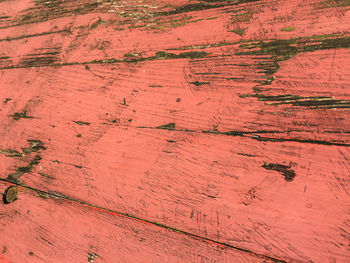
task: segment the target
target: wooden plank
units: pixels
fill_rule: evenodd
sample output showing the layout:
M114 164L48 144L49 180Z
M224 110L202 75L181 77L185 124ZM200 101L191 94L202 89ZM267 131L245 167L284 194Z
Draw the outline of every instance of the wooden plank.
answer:
M4 37L0 43L3 53L2 68L23 67L43 67L57 65L65 65L69 67L59 69L60 78L51 77L57 68L29 73L25 70L14 73L3 71L2 81L9 88L1 94L4 101L10 96L10 90L25 89L34 85L47 86L46 79L41 76L51 76L50 90L66 85L71 86L66 91L56 90L49 96L83 96L71 88L84 92L81 86L98 91L99 95L125 102L109 120L120 120L123 125L130 125L129 120L133 120L133 126L155 127L171 122L175 122L178 128L199 131L229 132L234 131L257 136L281 140L310 141L321 143L349 144L349 125L347 118L349 104L349 95L344 88L348 83L349 37L347 31L348 7L319 1L304 3L296 1L276 1L276 6L264 1L213 8L207 5L202 11L190 12L193 17L185 23L174 22L186 18L188 9L181 7L181 12L158 14L162 19L157 22L162 28L154 26L132 27L127 30L115 30L116 23L111 16L99 11L103 18L87 13L72 17L69 12L74 12L76 5L66 4L72 8L68 13L54 15L47 21L16 26L16 33L10 28L2 29ZM4 115L24 111L23 107L5 108ZM18 74L26 74L27 80L19 88L16 81ZM234 32L238 26L244 31L242 36ZM326 20L318 14L330 13ZM265 24L264 29L257 27L257 22ZM39 78L35 84L31 84L31 78ZM192 56L205 56L194 61ZM74 80L73 72L81 77ZM93 105L89 107L100 107L101 102ZM283 17L287 18L289 27L282 27L287 23ZM264 40L263 44L257 44L256 40ZM214 17L215 12L219 12L221 17ZM268 14L274 14L274 19L269 18ZM51 19L55 20L55 27L52 26ZM83 64L80 68L71 64ZM280 39L270 42L271 37ZM311 18L313 22L302 22ZM319 83L314 84L315 77ZM160 12L156 7L154 12ZM114 64L103 66L99 64Z
M162 130L142 129L108 126L101 137L102 128L93 124L73 128L69 123L66 130L60 125L50 131L35 126L35 120L29 120L32 129L21 129L21 136L9 135L15 143L23 142L22 147L31 153L22 157L12 158L2 155L1 172L7 175L22 171L17 167L28 167L38 153L42 159L39 164L32 165L30 171L20 175L20 180L29 186L79 199L89 203L169 226L238 247L284 260L310 261L320 261L325 258L333 257L341 261L349 259L346 234L349 217L348 211L349 187L348 173L349 147L333 146L291 142L259 142L250 138L234 137L221 135ZM25 142L26 138L41 138L45 143L39 153L29 143ZM80 142L75 132L81 133L84 141ZM10 147L11 141L8 148L22 152L19 147ZM335 213L338 217L329 217Z
M88 206L57 197L53 198L46 194L37 192L21 187L18 196L18 200L9 204L0 204L1 209L0 216L1 220L0 229L1 233L0 242L1 253L0 262L119 262L233 262L273 262L271 259L250 253L238 250L181 233L165 229L159 226L126 217L113 212ZM7 185L2 182L0 186L2 192Z
M77 120L98 124L118 122L122 126L145 127L156 127L169 123L175 123L178 130L186 129L201 132L225 133L233 131L249 136L281 140L305 141L328 144L350 145L350 129L348 120L349 94L345 88L350 78L346 61L350 58L349 50L336 49L303 54L281 64L281 69L274 76L274 81L266 91L257 93L254 89L266 80L264 73L258 73L257 62L248 56L237 57L212 58L193 60L182 59L170 60L163 60L129 64L105 65L73 66L60 68L20 69L2 72L2 82L7 88L1 91L1 100L12 99L2 105L1 115L5 126L12 122L14 114L26 111L29 115L40 119L45 126ZM322 69L324 64L331 66L335 52L339 53L333 61L333 76L329 80L330 72ZM253 64L248 67L240 67L240 63ZM316 86L313 80L316 75L319 80ZM312 62L315 67L307 67Z
M347 23L349 19L348 6L324 6L322 1L266 1L237 1L227 5L226 1L208 4L203 3L195 5L196 1L187 1L187 6L182 2L172 1L174 12L160 12L170 3L165 1L157 2L151 1L153 5L136 4L130 1L125 1L113 7L119 10L114 14L108 14L108 6L114 6L112 2L99 1L101 7L91 13L80 12L74 13L77 6L84 7L84 1L75 1L73 7L71 0L48 5L38 0L35 10L41 12L47 12L47 8L55 10L66 4L67 12L62 13L57 12L47 15L47 21L41 16L29 16L39 21L17 26L15 30L11 28L1 29L0 47L10 60L8 64L3 63L2 67L46 66L47 64L74 63L80 63L115 59L123 60L127 54L140 54L144 57L152 56L157 51L186 46L212 46L234 42L276 39L308 38L315 35L320 36L341 35L348 33ZM58 47L57 54L46 55L52 60L45 60L42 48L53 48ZM29 19L26 14L22 14L17 20ZM28 12L33 12L33 8L29 8ZM329 14L325 20L323 14ZM179 3L184 6L176 7ZM27 62L31 57L31 63ZM61 32L56 34L52 32Z

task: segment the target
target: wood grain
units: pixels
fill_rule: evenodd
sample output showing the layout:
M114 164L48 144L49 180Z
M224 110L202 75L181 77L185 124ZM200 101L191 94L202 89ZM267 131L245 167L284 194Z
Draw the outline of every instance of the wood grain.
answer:
M17 262L26 252L27 244L45 244L30 231L44 224L55 247L50 249L46 243L41 251L33 251L33 261L41 262L51 258L57 263L72 260L72 247L86 247L73 261L88 260L88 243L95 239L107 244L98 253L97 262L112 262L115 257L124 262L138 262L144 257L149 262L234 262L263 261L310 262L346 262L350 260L349 245L349 161L350 131L349 112L350 56L349 1L314 0L310 1L128 1L22 1L0 1L0 26L0 177L3 182L11 182L22 186L18 200L3 207L14 210L4 212L5 217L19 211L18 219L27 222L27 235L19 239L19 246L11 245L11 251L2 255L6 260ZM12 225L3 225L4 236L16 238L10 231L20 221L14 221ZM115 216L102 214L100 210L124 216L116 229L114 224ZM205 257L197 257L191 252L196 246L204 250ZM111 227L125 239L115 239L107 231ZM28 204L35 213L34 218L24 213ZM35 198L35 193L43 193L48 199ZM66 239L65 231L72 232L71 241ZM58 221L51 222L48 216L51 212ZM152 240L146 244L138 241L147 237ZM67 251L62 259L58 256L63 248ZM84 226L79 218L86 218ZM0 238L6 246L8 240ZM99 211L90 210L97 206Z
M18 200L8 205L1 204L1 222L0 229L2 236L0 243L1 251L0 258L1 262L118 262L212 262L268 262L272 262L270 259L205 241L143 222L121 216L115 213L80 204L60 198L51 198L47 195L23 188L19 190ZM3 190L5 185L1 183L1 187Z
M317 261L336 251L338 259L347 259L346 237L342 234L346 231L349 218L347 201L349 197L348 164L349 148L345 147L296 143L292 142L258 142L250 138L234 137L220 135L161 130L110 127L96 143L91 139L102 128L92 125L77 129L89 144L73 144L76 137L74 129L55 138L53 133L45 144L46 150L41 150L41 160L30 172L21 176L20 180L32 187L77 199L154 222L159 223L248 250L282 259L309 260ZM33 153L12 162L14 158L3 157L1 170L15 172L14 167L26 167L34 157ZM32 135L43 139L46 133L32 127ZM303 242L298 239L301 228ZM338 217L328 217L336 213ZM328 244L330 239L334 240L332 244ZM317 243L318 251L313 249ZM28 135L22 134L22 138Z

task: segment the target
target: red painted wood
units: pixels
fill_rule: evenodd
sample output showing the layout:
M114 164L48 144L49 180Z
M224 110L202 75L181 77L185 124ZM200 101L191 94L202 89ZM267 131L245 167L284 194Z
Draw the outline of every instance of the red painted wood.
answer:
M38 240L30 230L44 224L56 248L41 242L40 258L32 257L38 262L51 258L56 262L72 259L72 248L85 246L96 237L103 245L93 246L104 251L96 261L112 262L115 257L123 261L139 262L140 257L151 258L144 261L222 262L265 260L269 257L284 261L346 262L350 260L349 245L349 106L349 5L348 1L253 1L249 3L188 1L144 1L140 4L129 1L65 1L60 4L37 1L0 1L0 24L0 127L0 179L6 181L19 177L16 183L76 200L72 202L38 199L31 193L20 192L18 200L3 207L22 210L16 218L27 223L28 234L20 239L17 246L11 245L14 252L2 255L5 260L20 261L30 244L37 247ZM125 239L115 241L107 231L116 219L82 207L78 200L96 206L137 217L139 221L123 217L126 227L116 229L116 235L123 235ZM155 246L157 242L186 251L199 246L205 248L207 259L194 258L190 252L181 255L162 247L161 254ZM20 222L16 221L3 227L5 245L12 236L10 230ZM73 215L53 225L47 211L59 218L65 213ZM207 238L231 251L224 255L216 245L207 245ZM36 213L34 219L24 213L28 204ZM185 232L181 235L161 228L159 224ZM87 234L96 224L105 227L91 235ZM73 231L70 242L59 228ZM154 241L145 245L137 240L150 236ZM75 260L88 259L85 249ZM145 229L141 234L130 234L133 228ZM129 253L128 246L136 242L138 247ZM240 252L229 246L247 250ZM192 235L200 236L199 240L193 240ZM143 225L146 219L152 225ZM80 222L85 217L86 226Z
M130 128L110 127L99 141L88 145L73 145L75 134L67 135L59 140L52 136L47 148L41 155L43 159L33 172L22 177L25 184L48 191L54 191L95 204L152 221L161 223L236 246L271 256L302 259L304 253L309 257L321 259L329 255L329 250L336 251L340 258L346 257L346 237L342 236L343 230L347 232L348 208L348 199L347 172L349 168L347 164L349 151L347 147L324 146L293 143L257 142L249 138L232 138L228 136L153 130L141 130ZM288 183L280 173L262 168L263 163L275 163L290 165L297 177ZM82 134L82 138L91 136L100 128L90 125L89 130L76 127ZM43 139L44 134L38 128L30 135L21 135L29 138L36 135ZM14 165L6 166L8 158L3 157L6 170L23 165L21 161ZM335 239L336 244L329 245L328 239ZM303 231L303 243L298 237L301 230ZM49 175L53 179L42 176L39 172ZM336 213L338 217L328 217ZM313 249L317 243L318 251ZM278 242L279 246L274 246L274 242ZM317 241L313 233L317 233Z
M249 262L273 262L268 259L230 248L222 248L215 244L189 237L183 234L174 232L128 218L118 216L114 213L98 210L60 199L48 199L42 194L40 199L35 192L21 189L18 200L8 205L1 204L1 223L0 228L1 234L0 247L1 251L0 262L113 262L194 262ZM5 186L1 184L2 191Z

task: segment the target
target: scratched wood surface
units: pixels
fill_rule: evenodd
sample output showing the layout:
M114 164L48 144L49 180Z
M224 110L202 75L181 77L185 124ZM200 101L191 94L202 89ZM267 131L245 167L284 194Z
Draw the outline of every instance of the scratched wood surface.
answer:
M266 257L228 247L195 237L190 236L141 221L124 217L110 211L90 207L84 204L80 204L64 199L47 195L26 189L20 189L20 195L15 203L3 207L0 214L1 220L0 231L5 238L1 238L0 245L1 251L0 262L180 262L221 262L233 260L236 262L273 262L273 260ZM1 182L1 189L4 190L5 185Z
M85 261L108 262L350 262L350 136L349 110L350 106L350 4L349 0L201 1L127 1L42 1L6 0L0 2L0 173L2 192L10 183L20 185L17 201L1 206L1 260L8 262L79 262Z

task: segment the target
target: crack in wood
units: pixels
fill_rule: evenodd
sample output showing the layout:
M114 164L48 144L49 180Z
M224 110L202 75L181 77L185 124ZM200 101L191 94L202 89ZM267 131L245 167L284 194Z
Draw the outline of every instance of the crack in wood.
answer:
M181 132L198 133L204 133L217 135L232 136L242 137L249 138L259 141L283 142L291 141L289 142L307 143L324 145L335 146L339 146L350 147L350 144L340 142L336 142L320 140L305 139L283 138L278 138L268 137L257 135L260 134L269 134L280 133L278 134L292 132L295 130L281 131L270 131L266 130L254 131L233 131L221 132L216 129L212 130L204 131L197 131L186 129L175 129L175 123L170 123L168 124L156 127L151 127L139 126L134 128L143 129L165 129L171 131ZM300 131L299 129L294 131Z
M65 29L63 30L54 31L48 32L44 32L35 34L23 35L15 37L9 37L1 39L0 38L0 42L6 41L8 42L12 41L19 40L27 38L30 38L42 36L54 34L65 33L73 33L69 30L71 29Z
M178 59L196 59L203 58L211 54L206 52L200 51L193 51L183 52L179 54L175 54L163 51L158 51L154 56L141 58L135 58L117 59L113 58L101 60L96 60L84 62L70 62L54 63L59 60L55 57L50 57L47 59L38 57L34 58L29 58L23 62L15 66L14 65L10 66L0 67L1 70L15 69L26 68L31 68L54 67L71 66L78 65L101 64L131 63L149 61L157 60ZM39 63L42 61L44 63Z

